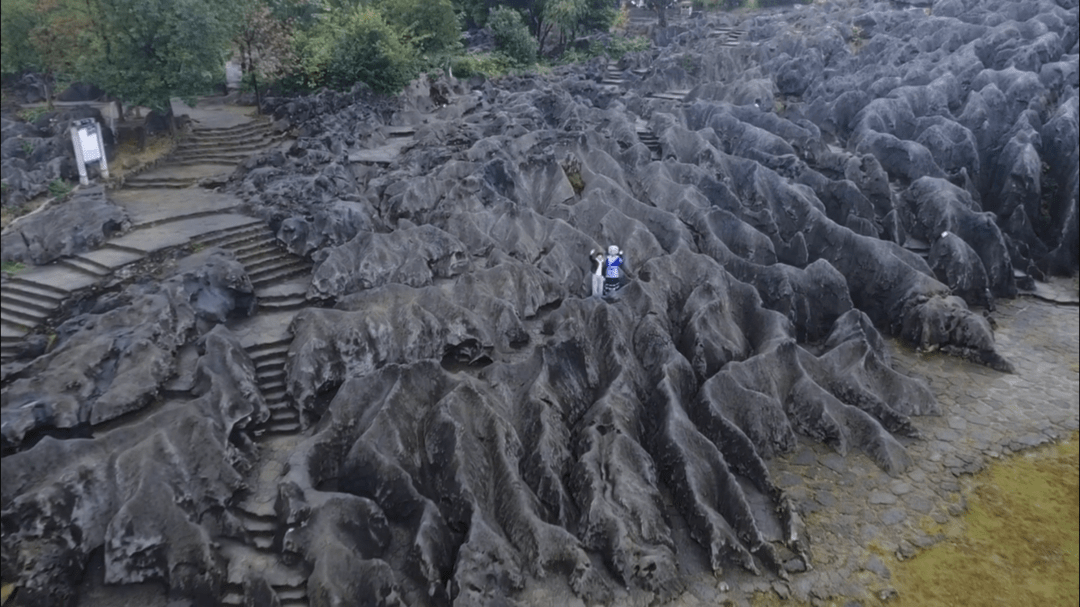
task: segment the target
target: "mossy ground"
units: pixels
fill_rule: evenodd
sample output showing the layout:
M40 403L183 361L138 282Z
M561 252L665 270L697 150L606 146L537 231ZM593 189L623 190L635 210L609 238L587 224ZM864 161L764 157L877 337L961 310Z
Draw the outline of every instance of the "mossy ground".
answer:
M963 494L968 509L962 517L939 526L927 517L920 523L929 534L941 534L946 539L909 560L899 561L892 555L881 555L891 572L890 591L884 595L856 597L862 604L898 607L1011 607L1033 605L1080 605L1080 561L1078 557L1080 506L1080 438L1075 431L1068 441L1022 453L996 463L965 482ZM751 603L756 607L805 605L797 601L783 600L774 593L757 593ZM839 597L824 603L838 607L849 604L847 598Z
M910 607L959 606L1075 605L1080 604L1080 562L1078 556L1080 505L1078 438L1075 432L1068 442L1026 453L993 465L970 481L965 492L968 510L959 522L944 529L946 540L908 561L890 563L898 595L893 605Z

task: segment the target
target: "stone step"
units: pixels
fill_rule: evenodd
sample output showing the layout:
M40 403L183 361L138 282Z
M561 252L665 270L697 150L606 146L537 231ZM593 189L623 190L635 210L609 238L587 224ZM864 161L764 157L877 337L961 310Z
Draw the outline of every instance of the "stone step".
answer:
M260 343L245 347L245 349L251 357L259 357L274 352L283 350L287 351L292 341L291 337L273 341Z
M256 371L256 381L261 390L269 390L279 388L284 388L286 379L286 374L283 368L262 372Z
M304 295L296 295L272 299L264 298L259 298L259 307L264 309L273 310L278 310L282 311L303 308L309 303Z
M264 376L257 379L260 389L264 391L281 390L285 390L285 379L286 375L283 368L269 372Z
M78 257L66 257L56 260L55 264L68 268L93 276L100 278L107 276L112 273L111 269L85 259Z
M5 301L0 303L0 315L3 319L16 324L28 327L33 327L38 325L48 317L49 313L31 307L23 306L13 302Z
M299 422L287 421L282 422L272 422L265 424L253 432L257 436L270 436L289 435L299 433L302 429Z
M145 257L144 253L112 248L103 248L82 253L75 256L83 260L91 262L111 271L137 261Z
M267 133L260 133L249 136L222 138L212 138L192 137L183 141L176 147L175 152L180 152L198 150L206 151L220 149L255 149L268 146L274 142L274 138Z
M55 300L58 302L63 300L70 296L70 292L64 289L49 284L45 284L28 280L24 278L16 276L8 280L4 287L8 289L13 289Z
M220 153L245 152L249 153L267 148L277 143L278 139L263 135L256 135L242 139L230 140L224 139L219 141L191 140L186 141L175 148L172 153L173 156L191 153Z
M256 367L268 363L272 364L276 361L280 360L285 365L285 358L288 354L289 341L282 342L275 342L273 346L253 352L252 350L247 350L247 355L250 356Z
M231 248L229 244L236 245L269 233L269 228L261 221L256 220L252 222L218 230L210 231L192 239L193 244L204 246L216 246L226 248Z
M288 260L297 259L282 248L275 246L268 250L248 253L242 256L237 255L238 259L245 267L250 272L275 265L275 262L283 259Z
M385 135L389 137L410 137L416 133L416 127L412 126L386 126L384 130Z
M249 356L257 367L268 364L275 364L278 359L283 366L289 347L289 342L273 346L273 347L253 353L248 349Z
M195 184L197 180L193 179L182 183L172 182L141 181L136 183L129 183L125 182L124 187L130 189L183 189L191 187Z
M268 252L273 252L282 250L276 239L269 235L269 230L263 240L254 240L242 243L237 246L228 247L238 258L242 260L251 256Z
M249 275L256 290L264 286L298 276L306 274L310 272L310 266L300 260L296 260L293 265L288 266L278 269L260 271Z
M268 120L263 119L259 119L227 127L210 127L206 128L196 127L191 130L190 136L234 136L260 130L269 130L270 124Z
M307 596L306 584L303 586L272 586L278 595L279 600L281 600L284 607L287 601L293 602L298 601L303 601L306 603L308 599Z
M269 408L273 409L276 407L283 406L291 408L291 406L288 402L288 395L285 386L281 385L273 388L265 389L261 389L264 400Z
M299 415L298 411L290 406L287 406L279 408L272 408L269 418L265 425L276 424L282 424L286 423L299 425Z
M250 123L246 125L239 125L227 128L207 129L194 129L186 136L185 140L235 140L272 133L269 123Z
M684 101L686 97L690 92L690 90L675 90L673 91L669 91L658 93L654 93L648 96L657 99L676 101Z
M8 303L39 311L44 314L50 314L58 308L61 302L58 300L48 299L37 296L13 289L5 289L0 292L0 302L7 304Z
M178 165L193 164L235 164L243 161L250 157L253 153L245 152L226 153L222 152L206 153L192 152L194 153L176 155L169 158L170 164Z
M244 263L245 267L250 274L262 272L298 264L306 266L306 261L282 251L278 251L276 255L262 257L256 261Z
M23 323L7 318L2 314L0 314L0 336L7 340L21 340L29 331L31 327Z
M268 229L260 232L241 234L228 238L220 238L210 245L220 247L230 251L243 263L244 251L249 251L256 247L261 247L267 245L274 245L274 241Z

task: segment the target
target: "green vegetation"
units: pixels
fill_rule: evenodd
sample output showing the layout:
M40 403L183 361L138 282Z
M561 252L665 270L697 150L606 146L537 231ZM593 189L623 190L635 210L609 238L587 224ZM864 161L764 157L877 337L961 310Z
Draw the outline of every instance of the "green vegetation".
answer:
M585 50L569 49L561 58L564 63L573 63L583 61L600 56L605 56L614 61L621 59L626 53L648 50L652 43L646 38L641 36L633 37L613 36L608 41L593 40Z
M47 107L29 107L19 110L16 115L21 119L29 123L36 123L39 118L50 111Z
M518 65L526 65L535 62L538 50L538 42L530 33L521 16L517 11L506 7L499 7L492 11L488 21L488 25L492 31L497 48Z
M172 97L188 99L210 91L223 80L224 63L231 55L240 59L246 87L260 101L267 88L303 92L325 87L346 90L361 82L378 92L395 93L422 72L451 68L457 76L497 76L519 70L542 70L553 62L575 61L603 54L617 58L627 52L647 48L647 40L619 37L582 48L574 42L596 32L610 32L627 22L611 0L237 0L231 3L212 0L2 0L2 61L0 69L6 76L31 71L41 73L52 83L80 81L95 84L127 106L148 107L168 114ZM461 41L462 28L489 26L497 43L495 53L464 53Z
M464 78L480 75L487 77L498 77L506 75L514 71L517 65L515 61L508 56L500 52L493 53L473 53L455 56L450 63L452 72L455 77Z
M73 188L71 184L62 179L54 179L49 184L48 188L50 195L56 198L61 198L70 194Z
M13 275L27 269L24 263L12 261L4 261L0 266L0 270L6 274Z

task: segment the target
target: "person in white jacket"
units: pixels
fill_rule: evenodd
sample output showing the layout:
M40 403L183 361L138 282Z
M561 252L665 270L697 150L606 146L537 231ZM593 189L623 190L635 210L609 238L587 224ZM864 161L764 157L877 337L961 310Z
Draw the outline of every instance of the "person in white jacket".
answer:
M599 297L603 294L604 282L603 269L604 271L604 257L603 252L592 249L590 253L591 272L590 273L591 278L592 296Z

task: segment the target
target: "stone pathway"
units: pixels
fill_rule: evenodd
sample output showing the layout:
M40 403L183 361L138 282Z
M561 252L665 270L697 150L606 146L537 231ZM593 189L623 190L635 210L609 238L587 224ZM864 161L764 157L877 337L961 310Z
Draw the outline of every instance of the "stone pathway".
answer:
M111 278L126 278L140 260L177 247L217 247L231 251L249 273L260 305L255 317L229 321L256 366L256 380L272 416L252 433L263 438L257 446L259 457L247 480L249 491L229 509L239 525L235 534L226 533L221 547L230 563L223 601L224 605L273 604L283 607L307 606L306 573L283 558L281 540L274 508L278 481L303 426L295 408L289 404L285 390L285 361L291 338L287 328L296 312L306 304L306 293L310 280L311 263L284 250L264 221L237 213L240 199L198 186L222 182L243 159L276 143L266 120L253 120L229 106L189 107L177 104L176 113L189 115L195 125L191 134L162 165L127 180L122 189L110 192L110 199L127 210L134 228L96 250L66 257L52 264L28 269L4 284L0 292L3 336L2 363L13 359L25 345L24 338L58 311L64 302ZM192 370L198 357L192 344L179 353L177 367ZM190 389L179 378L164 387L176 396ZM388 134L397 145L411 141L412 129ZM132 589L114 594L92 583L92 594L128 596Z
M239 108L228 106L189 107L174 101L175 113L189 115L194 125L193 132L161 166L127 180L123 189L110 192L110 200L126 209L134 226L127 234L110 240L98 249L64 257L51 264L22 271L0 287L0 364L10 361L27 347L23 339L59 311L64 302L112 277L123 278L134 263L172 248L190 245L194 247L219 246L233 251L248 270L264 307L294 310L303 305L307 284L298 279L310 271L309 263L284 251L261 220L235 213L241 202L236 197L192 186L226 178L239 162L275 143L266 120L247 117Z

